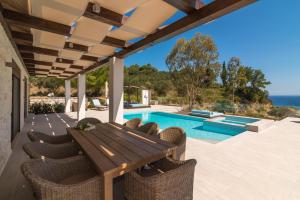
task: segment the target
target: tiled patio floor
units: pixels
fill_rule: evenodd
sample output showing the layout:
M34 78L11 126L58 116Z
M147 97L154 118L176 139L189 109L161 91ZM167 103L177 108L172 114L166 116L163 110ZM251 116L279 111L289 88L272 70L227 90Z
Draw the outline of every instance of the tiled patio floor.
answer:
M209 200L296 200L300 199L300 118L288 118L282 121L277 122L275 126L260 133L256 133L246 132L230 139L217 144L213 144L193 139L188 139L187 144L187 158L196 158L198 163L196 167L194 191L194 199L198 200L202 199ZM64 134L66 126L73 126L76 121L72 118L63 114L52 114L48 115L30 116L27 120L26 124L14 145L13 152L3 173L0 179L0 200L29 200L33 199L30 187L20 172L20 166L27 158L21 147L25 142L29 142L25 133L31 129L43 131L53 135ZM104 113L96 111L88 111L87 116L103 116Z

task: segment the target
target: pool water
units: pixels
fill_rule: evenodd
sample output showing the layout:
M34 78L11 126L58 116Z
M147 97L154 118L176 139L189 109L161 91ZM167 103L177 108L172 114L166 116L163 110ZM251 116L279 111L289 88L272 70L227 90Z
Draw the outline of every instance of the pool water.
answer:
M253 118L244 117L234 116L226 116L225 119L221 120L221 122L224 122L234 124L245 125L249 123L253 123L259 121L259 119Z
M143 124L150 122L156 122L159 126L160 129L164 129L169 127L176 126L181 127L186 132L187 136L192 138L205 140L218 141L222 141L226 139L230 138L243 132L247 130L243 127L213 122L206 121L206 119L202 118L182 115L160 112L142 112L140 113L128 113L124 115L124 118L128 120L135 118L141 118Z

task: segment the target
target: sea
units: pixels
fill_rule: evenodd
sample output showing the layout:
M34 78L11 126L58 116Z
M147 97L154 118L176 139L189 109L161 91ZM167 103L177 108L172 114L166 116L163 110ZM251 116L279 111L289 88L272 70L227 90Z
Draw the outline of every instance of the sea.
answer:
M294 96L278 95L276 96L270 96L268 97L272 100L273 104L273 105L278 106L290 106L295 107L299 109L300 109L300 96Z

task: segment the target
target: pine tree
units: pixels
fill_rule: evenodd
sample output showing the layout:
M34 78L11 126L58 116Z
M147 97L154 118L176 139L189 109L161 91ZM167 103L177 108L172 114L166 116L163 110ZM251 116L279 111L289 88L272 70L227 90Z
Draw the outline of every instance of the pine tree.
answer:
M225 60L223 63L221 75L220 74L222 82L223 86L223 87L227 87L227 79L228 77L226 65Z

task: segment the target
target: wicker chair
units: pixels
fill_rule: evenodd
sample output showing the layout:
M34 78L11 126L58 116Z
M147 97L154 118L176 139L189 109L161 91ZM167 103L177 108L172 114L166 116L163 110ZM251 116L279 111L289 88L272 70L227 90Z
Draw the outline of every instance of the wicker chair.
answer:
M132 119L123 124L123 126L125 126L129 128L134 129L138 128L141 123L141 119L139 118L135 118L133 119Z
M82 124L89 123L95 125L95 124L102 123L101 121L96 118L83 118L85 119L81 119L79 122L78 120L77 127L81 124L84 123Z
M151 170L143 170L139 173L135 172L135 171L125 174L124 187L125 192L125 197L129 200L164 200L168 199L177 200L193 200L193 191L194 173L196 162L197 161L193 159L185 161L176 161L170 158L165 158L156 163Z
M32 158L42 158L57 159L61 159L79 155L79 149L77 149L73 143L55 144L51 144L36 142L31 142L33 143L28 143L23 146L24 151Z
M148 123L137 128L134 130L140 131L149 135L157 135L159 130L158 124L154 123L155 122L151 122L149 123Z
M27 134L30 140L34 142L37 141L38 141L51 144L61 144L65 143L73 141L72 140L72 139L69 135L65 135L53 136L37 131L28 131Z
M92 169L90 164L88 160L83 156L77 156L71 158L60 160L47 160L36 159L28 161L22 164L21 168L24 175L29 181L31 183L36 199L41 200L100 200L102 192L102 178L96 174L96 172Z
M177 146L177 148L175 154L173 154L173 158L177 160L183 160L185 159L186 143L186 135L182 129L178 127L171 127L169 128L168 128L159 133L160 139L161 139Z

